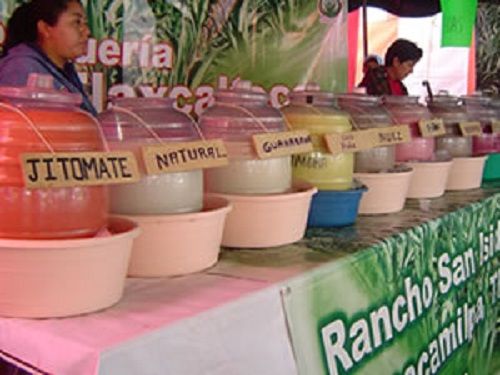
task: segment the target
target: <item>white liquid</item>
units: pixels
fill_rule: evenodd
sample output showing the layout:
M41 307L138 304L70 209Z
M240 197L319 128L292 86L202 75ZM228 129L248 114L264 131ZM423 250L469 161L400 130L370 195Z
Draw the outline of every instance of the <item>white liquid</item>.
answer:
M195 170L193 171L180 172L155 175L143 176L139 182L130 184L116 185L110 187L111 212L118 214L168 214L201 211L203 204L203 174L201 170Z
M224 167L208 169L205 172L207 190L211 192L234 194L261 194L282 193L291 190L292 178L291 156L261 160L253 159L230 161L229 165Z

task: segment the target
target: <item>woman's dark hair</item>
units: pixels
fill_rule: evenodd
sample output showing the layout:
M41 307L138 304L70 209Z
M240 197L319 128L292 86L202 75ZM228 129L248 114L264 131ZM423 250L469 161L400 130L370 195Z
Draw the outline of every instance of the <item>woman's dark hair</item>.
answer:
M398 58L401 63L410 60L415 62L421 59L423 53L422 49L418 47L415 43L405 39L398 39L394 42L393 42L386 52L385 57L385 66L388 67L392 66L394 58Z
M4 55L12 48L21 43L32 43L37 41L38 37L38 31L37 27L38 21L42 20L53 27L57 22L61 13L62 13L68 8L68 4L72 2L76 2L80 3L80 0L32 0L19 6L14 11L7 24L6 39L3 48Z

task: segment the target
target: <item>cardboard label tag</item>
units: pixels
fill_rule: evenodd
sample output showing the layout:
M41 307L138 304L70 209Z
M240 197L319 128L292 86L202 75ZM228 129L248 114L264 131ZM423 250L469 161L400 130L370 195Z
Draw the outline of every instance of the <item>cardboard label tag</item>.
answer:
M481 122L461 122L459 125L461 132L463 136L478 136L482 134L482 129L480 123Z
M264 159L303 153L312 152L313 148L312 141L309 132L304 130L296 130L298 131L293 131L273 133L262 133L253 135L253 141L257 155L260 159Z
M177 172L198 169L218 167L223 166L228 164L227 150L222 140L221 139L211 140L187 142L182 142L166 144L160 144L152 146L146 146L142 148L143 158L147 173L155 175L157 174Z
M328 149L331 154L336 154L359 151L368 149L373 148L373 130L371 129L357 131L344 133L331 133L325 135L325 139Z
M496 120L498 121L493 121L492 124L492 133L496 134L500 133L500 120Z
M411 138L409 127L408 125L399 125L383 128L377 128L373 129L374 139L374 147L393 145L410 142Z
M422 120L418 123L420 131L422 137L435 137L443 135L447 132L446 131L443 120L440 118L434 118L429 120Z
M53 153L26 153L21 155L23 176L27 188L39 188L85 186L115 184L137 182L140 178L136 160L132 152L75 152Z

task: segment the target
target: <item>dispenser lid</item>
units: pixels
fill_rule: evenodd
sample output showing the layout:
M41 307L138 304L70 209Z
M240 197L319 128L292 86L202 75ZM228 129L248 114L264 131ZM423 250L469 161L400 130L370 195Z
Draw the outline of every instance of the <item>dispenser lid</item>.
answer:
M452 105L457 106L461 104L461 100L459 97L451 95L445 92L440 92L432 97L433 98L426 97L426 101L429 106L436 105L438 106L441 105L447 106Z
M82 104L82 97L80 94L54 89L53 82L53 77L50 75L35 73L31 73L28 78L26 87L9 87L11 86L0 87L0 97L17 100L33 100L59 104L78 105Z
M99 114L98 118L105 136L108 141L120 142L137 142L149 140L159 139L171 141L183 141L196 140L200 138L194 120L184 113L177 110L173 107L174 100L169 98L150 98L143 97L139 98L111 98L112 105L105 111Z
M342 94L336 94L335 96L339 102L346 103L354 103L362 105L379 105L382 101L382 97L378 96L370 95L359 93L344 93Z
M199 121L204 134L208 138L221 138L227 140L242 140L247 141L251 135L264 132L277 132L285 130L285 125L280 111L269 104L269 96L262 88L253 86L251 82L242 80L238 82L232 89L217 90L214 94L216 99L213 105L206 110L200 117Z
M249 102L262 103L266 103L269 98L267 93L263 90L258 87L252 86L252 82L247 80L239 80L236 84L232 89L224 89L215 91L214 96L217 101L228 102L241 102L249 104Z
M413 104L418 104L419 97L417 96L395 95L387 95L382 97L384 104L394 105Z
M330 92L322 91L321 90L319 85L315 83L308 83L304 85L297 88L291 92L289 96L290 98L291 104L298 103L302 104L321 105L333 105L335 102L335 98L334 94Z

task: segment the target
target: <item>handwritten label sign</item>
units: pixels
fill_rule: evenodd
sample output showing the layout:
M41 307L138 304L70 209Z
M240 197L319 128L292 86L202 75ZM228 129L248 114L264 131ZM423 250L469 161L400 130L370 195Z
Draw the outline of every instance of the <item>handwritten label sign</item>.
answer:
M325 135L325 139L328 149L331 154L337 154L349 152L354 152L368 149L373 148L373 130L371 129L364 130L344 133L331 133Z
M478 136L482 134L482 130L481 126L479 122L461 122L459 125L461 132L463 136Z
M500 120L496 120L498 121L493 121L492 124L492 133L496 134L500 133Z
M218 167L223 166L228 164L227 150L222 140L218 139L214 140L187 142L182 142L142 147L142 152L147 174L157 174L177 172L197 169Z
M443 135L447 132L446 131L443 120L440 118L435 118L428 120L421 120L418 124L422 137L435 137Z
M313 147L311 137L308 131L303 130L294 131L273 133L266 133L256 134L252 137L256 152L259 158L264 159L296 154L311 152L313 151Z
M67 153L30 153L22 154L22 169L25 183L28 188L42 188L99 185L128 183L137 182L140 178L136 160L132 152L69 152Z
M377 128L373 129L374 139L374 147L383 146L387 146L410 142L411 137L410 132L408 125L398 125L384 128Z

